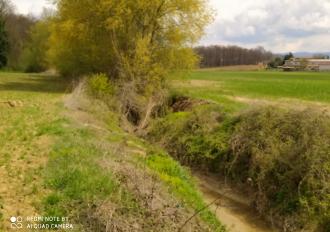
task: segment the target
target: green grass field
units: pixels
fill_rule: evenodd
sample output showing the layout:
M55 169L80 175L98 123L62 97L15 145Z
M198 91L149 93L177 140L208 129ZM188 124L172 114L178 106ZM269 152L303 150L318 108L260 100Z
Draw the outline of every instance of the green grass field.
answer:
M326 72L322 73L304 72L294 72L290 73L286 72L258 71L230 71L208 70L197 70L186 76L183 81L182 79L174 79L173 88L178 91L183 92L189 96L211 100L224 104L230 110L234 110L241 107L250 100L260 100L281 101L294 100L322 103L330 103L330 73ZM245 98L247 101L238 100L238 98Z
M61 107L60 102L61 97L65 91L65 85L59 80L49 76L37 75L32 75L17 73L7 73L1 72L0 77L0 178L0 231L9 231L9 216L30 215L35 215L38 210L38 203L46 195L44 185L42 175L54 138L50 136L41 133L46 125L60 118L59 112ZM11 107L7 101L20 102L16 107Z

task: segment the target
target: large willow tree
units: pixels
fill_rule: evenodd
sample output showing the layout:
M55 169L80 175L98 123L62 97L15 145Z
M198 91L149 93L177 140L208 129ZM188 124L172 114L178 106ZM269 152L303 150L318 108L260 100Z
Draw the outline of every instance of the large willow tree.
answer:
M49 53L50 59L58 70L65 75L80 76L84 74L102 72L108 74L111 79L121 84L124 102L123 104L124 110L128 113L130 109L135 109L141 116L141 124L143 122L142 118L150 114L152 108L156 105L155 100L159 94L168 73L172 71L191 68L196 64L197 58L190 47L199 40L205 27L211 21L211 13L206 0L67 0L57 0L58 12L53 22L52 33L50 40L52 47Z

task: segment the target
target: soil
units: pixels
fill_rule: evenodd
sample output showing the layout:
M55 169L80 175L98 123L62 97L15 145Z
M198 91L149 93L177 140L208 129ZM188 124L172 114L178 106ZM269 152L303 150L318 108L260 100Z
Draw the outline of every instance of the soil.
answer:
M173 111L173 112L177 112L190 111L195 107L201 105L205 105L209 104L209 102L205 100L194 99L187 97L179 97L175 99L171 107Z
M239 96L226 96L231 100L232 100L244 103L255 106L272 106L287 109L301 110L301 111L309 109L310 110L314 110L318 112L323 112L327 114L330 114L330 109L329 104L324 104L326 103L299 100L291 99L270 100L268 99L258 99Z
M216 86L219 87L221 86L221 82L217 81L203 80L190 80L186 81L178 80L175 80L171 81L173 87L188 87L186 88L196 87L200 88L207 87L212 87Z

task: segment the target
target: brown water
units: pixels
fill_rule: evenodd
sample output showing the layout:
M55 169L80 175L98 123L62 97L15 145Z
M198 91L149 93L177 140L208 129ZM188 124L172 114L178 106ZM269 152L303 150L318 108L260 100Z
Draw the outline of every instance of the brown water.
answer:
M230 232L279 232L270 224L261 219L261 218L254 209L249 206L251 202L247 196L243 196L234 192L231 188L223 184L219 184L220 182L211 177L203 175L197 174L195 175L199 181L200 190L201 190L207 203L210 203L216 200L216 202L210 206L211 210L215 213L220 221L228 228Z

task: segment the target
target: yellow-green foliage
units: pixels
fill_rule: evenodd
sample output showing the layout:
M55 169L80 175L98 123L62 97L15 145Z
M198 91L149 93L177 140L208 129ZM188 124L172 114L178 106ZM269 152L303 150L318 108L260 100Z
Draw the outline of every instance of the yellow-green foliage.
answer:
M104 74L93 74L88 80L88 87L92 95L96 96L97 97L104 97L112 95L115 93L115 89L114 87L109 80L109 78Z
M211 19L209 7L206 0L97 0L93 1L87 0L74 1L70 0L57 0L58 11L52 22L50 41L51 47L48 53L50 59L58 71L64 75L79 77L84 74L97 73L106 73L120 89L118 98L120 103L120 109L127 119L140 129L146 126L151 116L163 105L166 93L166 78L170 72L185 69L192 69L197 63L197 57L192 50L192 46L201 38L205 27Z
M49 56L59 71L65 74L75 75L91 72L102 72L114 74L110 76L129 79L136 78L157 79L164 74L164 70L192 67L196 62L196 57L189 47L201 37L204 28L211 19L210 12L205 0L152 0L97 0L93 1L87 0L76 1L66 0L58 0L58 12L53 21L51 40L52 47L49 52Z
M302 111L286 111L270 107L269 108L253 110L240 116L240 120L231 139L231 152L228 160L232 160L228 166L227 171L233 178L244 182L250 177L256 192L255 202L259 211L281 216L286 222L288 229L295 229L300 231L300 228L310 224L315 224L320 227L307 231L329 231L330 225L330 116L318 112Z
M330 226L330 117L319 112L294 110L288 111L273 107L259 108L242 113L238 116L223 115L221 107L209 105L196 108L191 112L181 112L168 115L164 118L158 119L151 125L147 137L153 142L163 145L170 153L174 157L181 162L195 168L211 170L225 175L235 183L248 184L254 198L254 202L258 211L263 214L276 218L277 223L285 224L286 231L300 231L303 227L306 231L329 232Z
M229 146L229 141L230 121L226 120L227 116L223 114L221 108L213 105L209 105L195 109L191 112L182 112L171 114L163 118L156 120L151 126L147 136L151 140L160 144L166 148L173 156L183 164L208 170L218 170L219 168L222 157L228 152Z
M30 39L25 46L21 59L22 69L27 72L38 72L45 71L48 67L47 55L47 51L49 47L48 40L50 35L49 26L49 20L45 19L38 22L31 28L30 33Z

